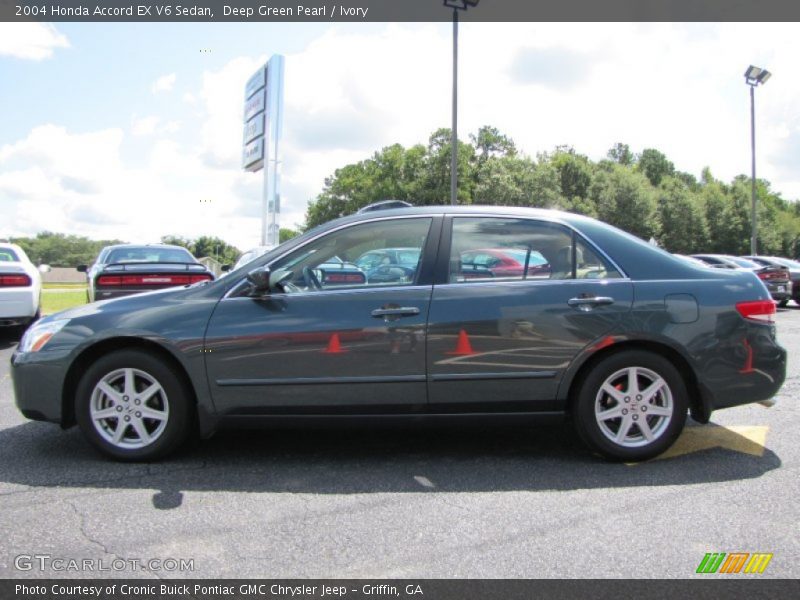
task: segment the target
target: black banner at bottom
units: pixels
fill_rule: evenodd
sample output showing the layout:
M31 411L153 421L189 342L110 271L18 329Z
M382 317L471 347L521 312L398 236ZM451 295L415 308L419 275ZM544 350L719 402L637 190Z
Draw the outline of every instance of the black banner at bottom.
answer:
M295 580L211 579L178 580L124 579L29 580L17 579L0 580L0 597L4 600L247 600L306 600L315 599L386 600L395 598L429 600L525 600L538 598L571 600L585 598L598 599L626 597L645 598L724 598L729 599L800 598L800 583L796 580L776 580L739 577L719 578L709 579L679 580L526 580L385 579L377 580L353 579L299 579Z

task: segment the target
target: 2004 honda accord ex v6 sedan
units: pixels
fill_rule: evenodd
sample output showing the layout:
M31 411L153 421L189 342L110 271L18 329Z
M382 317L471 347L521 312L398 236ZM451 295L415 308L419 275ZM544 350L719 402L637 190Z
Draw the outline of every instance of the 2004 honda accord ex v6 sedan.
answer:
M715 270L695 266L602 222L573 214L534 209L469 206L387 209L338 219L303 234L220 279L83 306L43 318L27 331L11 359L17 406L27 418L78 426L94 446L118 460L150 460L167 455L193 434L209 437L221 425L327 420L459 417L478 419L567 415L588 447L609 458L628 461L648 459L666 450L680 434L688 415L707 423L713 410L771 399L785 380L786 353L775 340L774 305L763 283L751 271ZM420 255L416 264L384 265L376 280L356 265L365 253L394 248L413 249ZM497 256L513 256L522 267L506 274L492 265ZM346 276L336 278L335 264L349 265Z

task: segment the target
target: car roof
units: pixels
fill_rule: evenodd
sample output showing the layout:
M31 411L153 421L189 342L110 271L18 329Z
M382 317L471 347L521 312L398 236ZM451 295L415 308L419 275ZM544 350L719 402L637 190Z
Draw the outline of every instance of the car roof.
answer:
M176 249L180 249L185 250L189 253L189 250L182 246L166 244L116 244L114 245L105 246L103 249L111 249L134 248L153 248Z

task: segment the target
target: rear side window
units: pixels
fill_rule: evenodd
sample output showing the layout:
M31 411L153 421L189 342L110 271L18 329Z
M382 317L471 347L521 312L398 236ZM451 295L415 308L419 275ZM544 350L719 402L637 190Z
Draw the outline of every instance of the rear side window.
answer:
M543 280L580 278L589 279L620 278L621 274L586 242L566 227L548 222L526 219L465 217L453 219L452 240L449 266L448 281L452 283L483 281Z

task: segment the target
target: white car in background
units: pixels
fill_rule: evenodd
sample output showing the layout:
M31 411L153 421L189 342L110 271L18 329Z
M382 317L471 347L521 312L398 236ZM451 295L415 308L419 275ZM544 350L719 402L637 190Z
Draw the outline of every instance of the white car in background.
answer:
M244 265L267 253L276 246L270 245L266 245L264 246L258 246L250 249L242 254L234 266L228 270L230 271L235 270Z
M41 271L47 272L50 268L43 264L39 269L34 266L21 248L14 244L0 243L0 327L7 326L26 326L40 317L41 279Z

